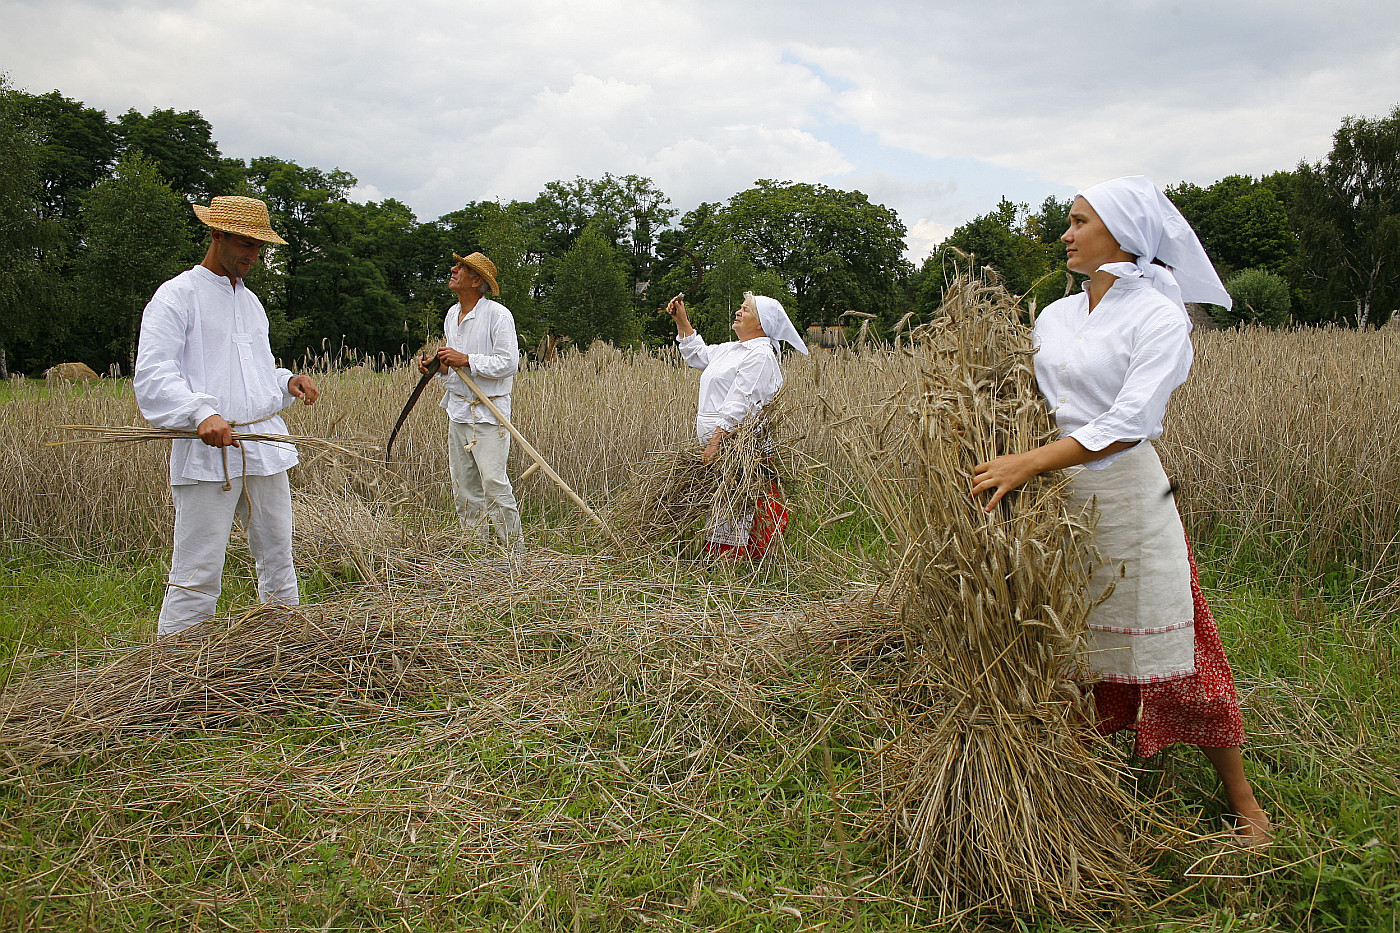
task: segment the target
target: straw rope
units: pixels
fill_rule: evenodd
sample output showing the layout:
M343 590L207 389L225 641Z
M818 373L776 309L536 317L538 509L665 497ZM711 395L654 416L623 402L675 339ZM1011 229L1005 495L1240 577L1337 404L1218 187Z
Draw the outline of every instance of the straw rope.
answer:
M54 447L74 445L111 444L173 439L201 439L198 431L191 429L167 429L139 426L106 426L63 424L58 429L85 433L90 436L47 442L45 446ZM244 468L239 477L246 476L246 452L242 447L242 442L259 442L285 444L326 452L335 452L366 462L372 462L369 458L345 447L322 438L284 434L245 433L234 431L230 436L240 443L239 449L244 461ZM219 449L224 477L223 487L225 491L231 490L232 486L228 463L228 446ZM244 426L237 422L229 422L232 427Z

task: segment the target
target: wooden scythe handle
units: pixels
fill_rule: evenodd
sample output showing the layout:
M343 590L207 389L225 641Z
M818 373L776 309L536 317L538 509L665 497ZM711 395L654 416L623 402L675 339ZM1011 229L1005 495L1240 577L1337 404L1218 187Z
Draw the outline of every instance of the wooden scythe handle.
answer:
M451 367L454 371L516 440L524 451L539 467L583 512L603 529L618 547L622 548L622 542L609 524L592 510L582 498L566 483L491 400L479 387L463 367Z

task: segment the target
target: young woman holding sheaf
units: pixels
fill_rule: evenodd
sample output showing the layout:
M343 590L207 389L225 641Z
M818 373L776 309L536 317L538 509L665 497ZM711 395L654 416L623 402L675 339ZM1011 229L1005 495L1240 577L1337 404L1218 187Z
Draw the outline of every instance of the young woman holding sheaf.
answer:
M1229 297L1190 226L1160 190L1144 176L1129 176L1098 184L1075 197L1065 235L1068 269L1089 276L1082 292L1048 305L1035 322L1037 379L1063 435L1058 440L1023 453L1005 455L975 467L972 495L990 494L987 510L1040 472L1073 470L1072 497L1082 504L1094 499L1100 514L1094 542L1105 562L1093 581L1100 591L1112 578L1115 589L1089 618L1090 667L1100 678L1094 689L1101 733L1134 728L1136 755L1149 758L1168 743L1198 745L1221 777L1242 843L1266 846L1271 839L1270 818L1257 801L1242 767L1244 732L1232 676L1214 620L1205 601L1168 480L1151 442L1160 436L1170 394L1188 375L1193 355L1185 300L1229 306Z

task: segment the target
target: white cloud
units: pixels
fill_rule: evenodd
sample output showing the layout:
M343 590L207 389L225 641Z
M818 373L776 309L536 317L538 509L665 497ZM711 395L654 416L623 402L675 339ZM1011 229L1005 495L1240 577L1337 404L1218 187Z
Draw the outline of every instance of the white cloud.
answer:
M954 232L955 226L922 218L910 225L907 240L906 259L918 266L934 249Z
M1323 156L1343 115L1388 113L1400 95L1400 4L1344 0L1321 6L1290 0L1083 0L1073 5L1014 0L992 4L873 0L857 8L830 0L641 0L526 0L492 5L426 0L247 0L235 7L209 0L0 0L0 56L15 85L40 94L53 89L112 113L165 107L199 110L211 123L224 153L244 158L268 154L357 176L359 197L398 197L428 219L480 198L532 198L549 180L631 173L650 176L682 211L703 200L722 200L764 177L852 186L898 211L910 230L910 256L916 259L956 224L990 209L1002 193L1027 201L1127 172L1207 183L1231 172L1264 173Z
M1062 184L1081 185L1126 172L1146 172L1168 183L1183 179L1208 182L1230 173L1265 173L1324 155L1341 116L1349 112L1388 113L1400 84L1400 5L1378 3L1303 4L1260 1L1228 4L1187 0L1182 2L1082 3L1072 7L1039 3L1008 3L980 7L969 17L936 7L903 7L904 28L881 34L881 50L850 36L802 46L800 56L836 78L843 88L832 103L839 114L887 144L936 157L967 156Z

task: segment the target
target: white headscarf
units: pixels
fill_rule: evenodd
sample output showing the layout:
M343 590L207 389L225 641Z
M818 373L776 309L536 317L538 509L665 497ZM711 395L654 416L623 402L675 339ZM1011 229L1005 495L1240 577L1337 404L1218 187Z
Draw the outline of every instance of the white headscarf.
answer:
M1078 193L1089 203L1123 249L1136 257L1136 269L1158 290L1185 312L1184 302L1199 302L1231 307L1231 299L1193 230L1180 212L1157 186L1144 175L1122 177L1098 184ZM1100 268L1115 273L1113 266L1125 267L1128 263L1109 263ZM1168 268L1153 263L1154 258L1162 261Z
M781 349L780 341L785 341L803 354L808 354L808 350L798 331L789 318L780 302L770 297L754 295L750 295L753 299L760 324L765 334L772 342L775 353L780 354Z

